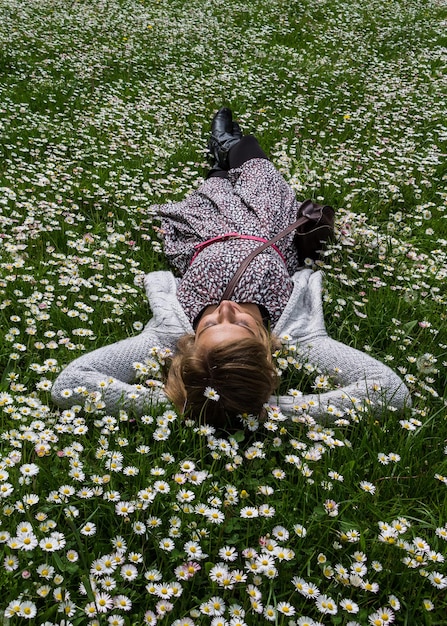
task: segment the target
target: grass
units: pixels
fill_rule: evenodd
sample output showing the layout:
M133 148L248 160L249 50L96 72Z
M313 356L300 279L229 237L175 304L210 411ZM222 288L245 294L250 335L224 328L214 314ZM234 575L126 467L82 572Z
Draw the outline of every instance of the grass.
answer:
M167 624L172 625L303 624L437 626L446 622L446 372L447 354L445 281L447 276L445 73L445 5L441 2L391 0L226 2L191 0L127 1L0 0L0 301L1 539L4 549L0 578L4 624ZM205 144L211 115L223 104L231 106L246 132L254 132L300 198L323 199L337 208L337 240L325 255L325 318L330 335L380 358L400 373L412 390L413 408L399 415L390 408L377 417L364 410L350 426L327 428L282 422L274 432L209 433L177 418L167 407L153 406L143 422L123 413L116 422L99 413L61 412L50 401L49 388L60 369L79 354L135 333L151 314L141 292L144 273L167 267L154 227L150 205L180 198L199 185L206 171ZM283 388L312 386L315 372L290 368L283 373ZM171 432L160 440L154 437L160 425Z

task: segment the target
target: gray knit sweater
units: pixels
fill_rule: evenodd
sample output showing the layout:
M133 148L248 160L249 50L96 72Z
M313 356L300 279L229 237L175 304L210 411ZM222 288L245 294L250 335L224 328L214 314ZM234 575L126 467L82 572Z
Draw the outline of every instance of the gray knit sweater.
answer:
M366 400L378 413L385 405L400 409L411 404L409 392L399 376L388 367L370 356L330 338L325 329L322 307L322 272L304 269L295 273L293 277L294 286L292 294L280 318L272 331L280 337L287 336L290 344L296 345L298 353L324 373L329 373L339 386L334 390L318 394L305 394L299 397L289 395L271 397L271 403L279 407L284 414L291 417L306 413L322 422L329 422L349 413ZM175 349L177 339L186 333L193 333L193 329L176 296L178 281L169 270L149 273L145 278L145 287L153 316L140 334L88 353L73 361L60 373L52 388L52 400L63 409L85 402L87 393L101 395L106 413L116 415L120 409L131 409L143 415L150 403L166 400L162 388L135 390L135 362L144 362L153 347Z

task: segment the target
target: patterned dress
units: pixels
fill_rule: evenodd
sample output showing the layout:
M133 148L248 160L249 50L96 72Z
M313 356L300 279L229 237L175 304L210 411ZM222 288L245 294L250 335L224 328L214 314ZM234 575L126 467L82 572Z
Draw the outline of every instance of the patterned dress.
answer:
M169 261L180 273L182 277L176 295L192 324L207 305L219 303L225 289L243 259L261 243L247 239L230 239L214 243L202 249L191 264L197 245L211 238L228 233L236 233L270 239L297 219L299 205L292 190L270 161L263 159L250 159L239 168L230 170L228 179L213 177L209 179L182 201L154 207L161 220L165 252ZM290 297L293 287L291 276L300 266L291 234L277 242L280 253L272 248L268 248L253 260L238 283L232 297L233 301L254 303L265 309L272 325L276 323Z

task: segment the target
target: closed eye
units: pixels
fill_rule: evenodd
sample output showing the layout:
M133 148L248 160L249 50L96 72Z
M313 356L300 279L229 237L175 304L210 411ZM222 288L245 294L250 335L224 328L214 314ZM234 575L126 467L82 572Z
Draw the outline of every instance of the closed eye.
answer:
M251 330L251 328L249 324L241 321L242 322L233 322L237 325L239 325L248 329Z
M197 337L199 336L209 328L218 325L218 323L214 321L210 320L205 322L204 322L201 327L199 332L197 333ZM234 324L246 329L252 334L256 336L255 332L247 322L242 321L238 321L236 322L231 322Z
M209 327L216 325L216 322L210 321L203 323L202 326L202 330L203 330Z
M243 321L237 321L233 322L230 323L232 323L248 329L251 330L251 328L249 324ZM211 321L205 322L202 326L202 330L204 330L209 327L214 326L218 323L213 321L209 320Z

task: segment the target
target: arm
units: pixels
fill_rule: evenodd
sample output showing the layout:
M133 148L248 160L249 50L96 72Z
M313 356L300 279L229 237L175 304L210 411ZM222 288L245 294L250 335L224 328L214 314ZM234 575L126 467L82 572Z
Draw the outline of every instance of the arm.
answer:
M287 415L297 415L302 410L316 418L321 418L326 422L333 421L344 415L349 419L349 411L362 407L366 400L374 410L380 412L381 408L389 406L400 409L411 404L409 391L397 374L384 364L364 353L332 339L326 335L322 337L314 337L311 341L301 340L297 343L299 353L325 373L329 374L340 387L334 390L319 394L307 394L297 398L290 396L279 396L278 401L281 410Z
M176 297L176 281L171 272L162 271L149 273L145 279L145 287L153 315L143 332L135 336L104 347L82 356L71 363L62 371L54 383L52 390L52 400L62 408L68 408L75 405L84 404L87 398L99 395L104 409L111 414L117 414L120 409L132 409L138 414L142 414L149 402L167 401L163 391L158 387L136 389L133 384L136 378L135 362L144 362L153 347L175 349L177 341L183 334L193 332L192 328Z
M98 349L82 356L70 363L60 374L54 383L52 389L52 398L55 403L62 408L67 408L77 405L83 405L89 399L94 406L97 397L108 414L117 415L121 409L127 410L132 409L138 414L143 414L148 403L167 400L160 386L152 389L142 387L138 390L134 385L136 378L135 362L143 362L150 355L151 347L172 347L178 337L169 337L161 338L159 334L147 329L138 335Z
M329 337L324 324L321 293L322 273L303 270L293 277L295 285L293 293L274 331L281 337L287 334L289 343L296 345L299 353L308 361L333 378L339 387L334 390L319 394L307 394L299 398L284 396L275 399L284 413L290 416L297 415L300 411L300 407L307 413L326 422L333 421L343 415L348 416L349 411L366 402L370 403L378 411L387 404L399 409L411 404L409 391L398 375L385 365L367 354L341 343Z

